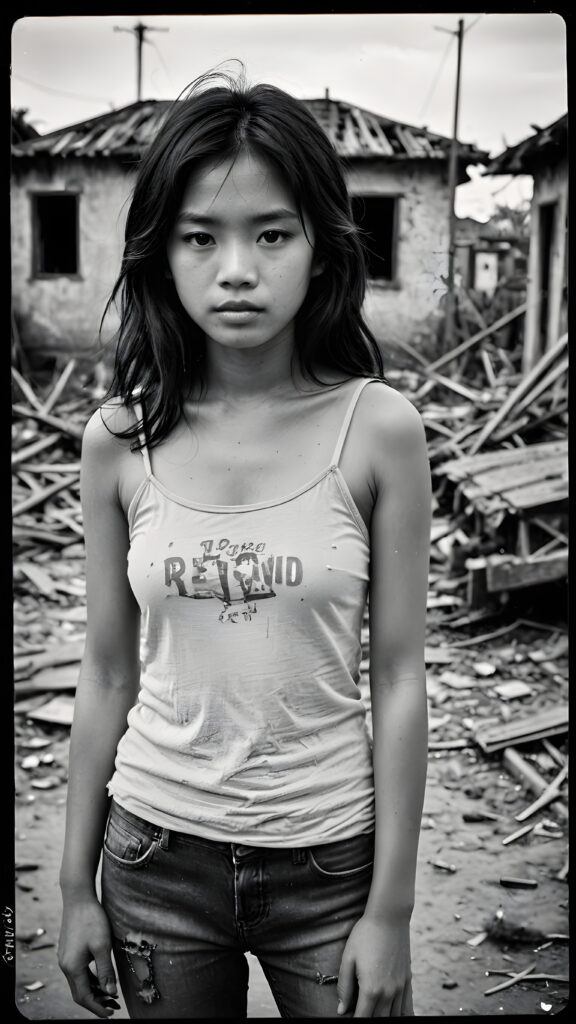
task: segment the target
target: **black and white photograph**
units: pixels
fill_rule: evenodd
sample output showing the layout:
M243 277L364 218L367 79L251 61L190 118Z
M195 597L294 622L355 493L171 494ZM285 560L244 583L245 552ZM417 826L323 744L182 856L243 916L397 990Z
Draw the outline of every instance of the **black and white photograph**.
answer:
M569 1001L568 278L568 15L554 11L366 13L272 13L249 5L246 13L25 15L12 20L10 41L11 495L13 670L13 869L4 875L2 979L6 1005L22 1020L456 1017L564 1015Z

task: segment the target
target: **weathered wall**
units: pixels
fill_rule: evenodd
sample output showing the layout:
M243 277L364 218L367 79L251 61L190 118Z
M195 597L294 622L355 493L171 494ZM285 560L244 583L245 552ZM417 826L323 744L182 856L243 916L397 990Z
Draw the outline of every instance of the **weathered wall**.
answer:
M11 197L12 269L13 309L23 343L28 350L48 348L52 351L72 352L92 350L97 343L99 323L120 265L126 209L125 201L131 187L131 178L121 166L110 160L70 159L45 161L14 160ZM49 278L33 277L32 226L32 192L44 190L79 192L79 273L75 275L60 275Z
M426 331L431 315L438 312L440 299L445 292L448 263L449 199L446 167L443 161L404 161L396 163L375 160L359 164L348 171L348 183L351 193L399 196L398 248L397 277L393 284L374 282L369 286L366 302L367 319L378 340L386 344L397 340L417 343L418 334Z

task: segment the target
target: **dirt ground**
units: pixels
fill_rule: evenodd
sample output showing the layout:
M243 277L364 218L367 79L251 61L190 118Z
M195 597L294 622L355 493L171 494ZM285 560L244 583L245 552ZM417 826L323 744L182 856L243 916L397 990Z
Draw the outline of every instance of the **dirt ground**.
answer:
M462 749L431 751L420 850L416 908L413 919L414 1010L417 1016L556 1015L567 1006L568 984L562 980L521 981L499 992L486 995L488 989L506 980L504 973L489 975L488 971L518 972L533 965L532 973L568 976L568 882L556 878L567 855L568 834L565 820L550 805L536 816L540 827L506 846L502 840L520 828L514 816L532 802L533 796L503 769L500 753L486 755L472 745ZM61 782L47 791L31 787L31 775L17 766L15 908L16 961L4 956L4 980L12 992L13 1004L25 1020L53 1020L80 1019L93 1016L73 1003L56 962L60 901L57 877L63 839L68 741L67 727L45 725L34 733L50 737L51 767L58 766ZM249 1017L279 1017L256 959L251 957ZM504 887L500 880L505 876L532 880L537 884L530 889ZM10 928L6 923L10 900L4 900L5 944L10 953ZM496 913L502 912L506 931L500 936L493 927ZM124 1006L114 1018L128 1019ZM556 746L562 747L561 737L555 737Z

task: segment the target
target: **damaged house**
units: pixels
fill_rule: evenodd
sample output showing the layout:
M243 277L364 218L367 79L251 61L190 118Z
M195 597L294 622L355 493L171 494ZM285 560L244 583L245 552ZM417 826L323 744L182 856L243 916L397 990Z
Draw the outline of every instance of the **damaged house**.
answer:
M13 147L12 176L12 256L14 324L27 356L88 355L95 352L101 314L120 266L124 221L138 157L157 132L171 103L148 99L35 138L18 140ZM357 221L368 234L370 283L366 301L366 316L381 344L413 338L438 315L439 300L444 293L448 259L449 201L448 171L450 139L326 97L305 101L344 159ZM466 166L487 162L488 155L473 145L459 143L458 184L468 180Z
M528 372L543 354L553 348L567 329L567 256L568 166L568 114L564 115L545 128L535 127L534 135L507 149L487 164L484 173L492 175L513 174L532 175L534 183L530 223L530 241L527 276L527 305L525 323L523 370Z

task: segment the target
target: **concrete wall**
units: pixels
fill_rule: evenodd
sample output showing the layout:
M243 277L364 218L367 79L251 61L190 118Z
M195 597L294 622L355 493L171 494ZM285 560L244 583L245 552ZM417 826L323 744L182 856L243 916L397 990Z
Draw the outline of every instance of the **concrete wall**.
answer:
M445 280L448 266L449 198L445 161L402 161L397 163L376 160L359 163L348 171L347 180L352 194L399 195L399 214L397 244L397 278L392 284L375 282L369 286L365 310L367 319L378 340L387 345L397 340L418 343L418 334L425 333L434 315L438 313L440 300L446 290Z
M100 318L120 265L126 204L132 182L125 169L111 160L68 159L46 161L14 159L12 193L12 246L13 306L25 348L69 352L91 349L96 344ZM396 339L414 342L438 310L440 298L446 289L441 277L447 273L448 225L448 192L445 161L400 161L396 164L376 159L359 162L348 170L348 184L353 194L399 196L399 213L397 229L397 273L395 282L374 282L369 286L365 310L368 321L379 342L392 345ZM32 192L40 190L67 190L80 193L80 274L40 280L32 276Z
M14 160L11 197L12 275L13 308L18 329L26 350L49 349L53 352L90 352L97 343L99 322L120 266L126 209L125 201L131 187L131 179L123 168L111 160L67 159L49 161ZM39 191L66 191L79 194L79 272L75 275L60 275L49 278L34 278L33 267L32 193Z

